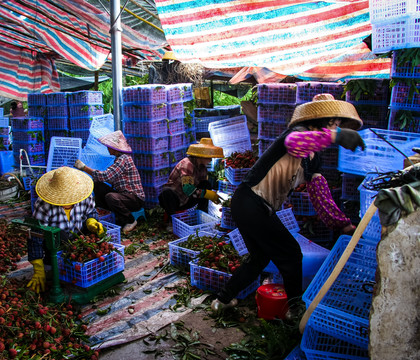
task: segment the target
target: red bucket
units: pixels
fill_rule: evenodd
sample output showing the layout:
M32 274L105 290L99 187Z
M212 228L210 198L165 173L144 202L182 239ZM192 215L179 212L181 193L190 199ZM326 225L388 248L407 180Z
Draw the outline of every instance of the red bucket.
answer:
M287 301L287 297L286 293L282 284L267 284L261 286L257 289L256 296L256 300L258 312L258 317L268 320L279 319L284 319L286 313L288 309Z

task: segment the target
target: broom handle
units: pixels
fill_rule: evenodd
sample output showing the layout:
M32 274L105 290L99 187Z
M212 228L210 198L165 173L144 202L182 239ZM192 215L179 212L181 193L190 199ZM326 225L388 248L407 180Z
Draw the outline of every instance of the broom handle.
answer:
M299 327L300 333L304 334L303 333L307 323L312 313L321 301L327 292L342 270L348 259L356 246L368 224L378 208L374 204L374 202L372 202L356 229L351 239L332 272L319 291L307 309L302 318L300 322Z

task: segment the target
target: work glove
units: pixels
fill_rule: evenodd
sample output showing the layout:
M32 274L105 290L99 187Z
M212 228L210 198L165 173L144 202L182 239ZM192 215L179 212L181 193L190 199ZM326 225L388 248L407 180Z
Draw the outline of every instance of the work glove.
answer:
M350 129L345 129L337 128L337 132L336 136L335 143L345 148L350 150L355 151L358 146L360 146L362 150L362 152L365 148L365 144L363 140L357 131Z
M96 234L99 236L101 236L104 232L104 230L103 225L94 218L88 218L86 221L86 225L88 230L92 233Z
M204 188L203 192L204 194L203 196L204 198L212 201L213 203L218 204L220 203L220 197L215 191L209 190L205 190Z
M45 291L46 279L44 264L42 259L36 259L32 261L29 262L33 265L34 271L32 278L27 285L27 287L30 287L33 291L37 293Z
M81 160L77 159L74 164L74 167L80 170L83 170L85 166L85 165Z

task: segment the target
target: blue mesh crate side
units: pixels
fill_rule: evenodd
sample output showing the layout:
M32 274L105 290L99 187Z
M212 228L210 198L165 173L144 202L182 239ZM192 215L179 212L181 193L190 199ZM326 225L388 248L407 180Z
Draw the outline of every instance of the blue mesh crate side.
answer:
M143 105L123 105L123 114L124 120L128 120L130 121L134 120L138 121L161 120L166 119L167 115L167 104L163 104Z
M224 272L204 267L197 264L197 259L196 259L189 262L190 268L190 274L191 284L196 287L203 290L210 291L216 293L225 285L232 275ZM260 276L254 282L245 289L240 292L237 296L238 299L244 299L250 294L257 290L260 284Z
M84 263L74 262L71 264L66 263L62 257L62 253L60 250L57 254L59 273L60 280L70 283L83 288L86 288L103 280L115 274L124 270L124 246L120 244L114 244L114 246L123 256L114 251L104 256L105 261L101 262L98 258ZM75 264L80 265L80 272L75 269Z
M383 53L387 52L391 50L399 50L408 47L408 45L409 17L394 19L390 19L384 22L378 23L372 23L372 52L376 54L379 53Z
M214 217L219 219L221 218L221 214L222 208L221 204L216 204L211 201L209 201L208 204L208 214L209 214Z
M250 168L246 168L236 169L231 167L227 167L226 169L225 167L225 175L229 182L232 184L237 186L241 184L242 180L243 180L250 170Z
M303 103L312 101L313 97L318 94L327 93L332 94L336 100L342 100L343 90L343 85L341 84L325 82L297 82L297 103Z
M98 208L97 207L98 213L98 221L102 223L104 221L113 224L115 224L115 214L112 212L111 211ZM100 212L101 211L103 212Z
M369 360L368 350L338 339L332 336L316 330L310 326L306 326L301 342L301 348L304 352L308 360Z
M74 92L68 94L68 101L69 105L101 105L103 101L103 93L100 91L91 91L84 90L80 91Z
M108 156L109 154L108 148L106 146L99 142L100 141L91 134L93 133L90 133L88 138L86 144L85 148L87 148L101 155Z
M315 215L317 214L310 200L310 197L308 192L297 192L293 191L290 195L289 197L289 201L292 206L294 214L299 215Z
M235 248L239 255L243 256L244 255L248 253L248 251L244 241L238 229L235 229L227 234L232 244Z
M21 150L19 149L23 149L29 154L33 154L37 153L44 152L44 142L35 142L37 143L24 142L14 141L13 144L13 149L17 151Z
M153 186L157 186L162 185L166 183L169 177L170 172L169 168L164 168L160 170L139 170L143 186L144 185Z
M40 93L28 93L28 98L27 103L28 101L28 107L33 106L45 106L46 104L46 94Z
M228 144L239 139L246 138L250 138L250 134L248 128L246 116L238 116L236 117L217 121L209 124L209 132L213 141L216 146L223 146L224 144Z
M410 86L404 83L398 82L392 89L390 107L397 109L403 109L416 111L420 111L420 95L415 91L410 98ZM416 88L418 92L420 89L420 84L416 84Z
M237 188L237 186L232 184L228 181L219 180L218 183L218 190L221 192L228 194L233 194Z
M227 229L234 229L237 227L236 224L233 219L231 213L231 209L227 207L222 207L221 227Z
M0 134L5 136L9 136L10 132L10 130L9 126L4 126L6 127L0 127Z
M55 137L67 137L70 135L70 131L67 129L49 129L47 133L49 137L50 138Z
M203 231L213 232L215 227L220 220L202 211L198 210L193 210L177 214L172 215L173 233L179 237L183 237L196 232L196 230Z
M16 130L12 131L12 137L13 141L22 142L26 142L35 143L44 141L44 132L41 130Z
M12 131L15 130L43 130L44 128L44 119L42 118L38 118L32 117L34 118L13 118L11 119L11 123Z
M363 129L370 128L375 128L388 129L388 104L384 105L366 105L360 104L362 105L355 104L356 109L360 117L363 121Z
M414 79L416 78L420 78L420 65L414 66L413 66L412 62L408 61L403 64L398 64L398 59L400 55L400 51L394 51L393 54L392 66L391 71L391 77L394 78L410 78Z
M162 190L162 186L164 185L158 185L149 186L143 185L143 189L145 194L145 197L148 199L157 199Z
M48 118L46 122L45 128L48 129L69 130L68 119L68 117L62 117L58 118L57 117L53 118Z
M227 115L230 117L232 117L237 116L241 114L241 106L239 105L229 105L225 106L214 106L215 109L219 110L221 116Z
M7 117L0 117L0 128L7 128L8 130L10 119Z
M179 133L185 131L185 126L183 118L178 118L180 119L172 119L167 122L168 130L168 135L178 134Z
M406 123L402 120L400 120L399 111L401 109L395 109L391 107L391 110L389 118L389 124L388 128L389 130L409 132L412 133L420 133L420 112L411 111L410 113L412 117L411 121Z
M88 129L76 129L78 130L73 129L69 131L71 137L81 138L82 139L82 143L85 144L87 141L89 137L90 133Z
M292 208L287 208L276 212L276 214L282 222L285 227L292 233L294 233L298 232L300 228L299 227L298 223L294 215Z
M227 118L226 116L216 116L212 117L199 117L195 118L196 130L198 132L208 132L208 128L209 124L216 121L223 120Z
M112 238L111 242L115 244L121 244L121 226L116 225L111 222L103 220L101 220L101 222L104 228L107 230L106 235L108 235Z
M158 137L147 137L135 136L127 135L126 138L128 143L131 147L133 151L144 152L148 153L164 151L168 151L169 147L168 145L169 143L168 136Z
M375 178L377 176L372 174L368 174L361 183L358 188L358 189L360 196L360 214L362 218L364 214L365 214L371 203L374 202L376 196L378 192L374 190L370 190L366 188L367 182ZM373 217L375 219L379 219L378 211L376 211Z
M69 114L68 107L67 105L50 105L46 107L45 111L48 118L67 118Z
M38 105L40 106L32 106L28 107L28 116L31 117L37 117L44 118L48 115L46 106L42 106Z
M146 199L145 202L145 206L144 204L145 209L152 209L157 207L158 205L159 207L159 203L158 199L154 199L152 200Z
M96 138L99 138L105 135L114 131L115 127L115 123L113 114L105 114L103 115L91 116L92 121L89 130L92 135Z
M83 148L81 154L80 160L84 163L89 167L102 171L106 170L110 165L112 165L115 159L115 156L108 155L106 156L86 148Z
M269 139L276 138L281 135L283 131L287 129L287 125L286 123L282 123L269 121L260 121L258 124L258 138L261 139Z
M186 152L188 148L188 145L187 147L183 147L169 151L169 161L170 165L175 164L176 164L184 158L186 157Z
M179 83L181 84L176 84L166 85L167 101L168 103L179 102L185 102L189 101L193 99L192 84L188 83Z
M371 220L366 227L366 228L362 235L364 239L369 240L376 242L380 241L381 240L381 236L382 226L379 219L374 217Z
M52 137L50 145L47 166L47 171L59 168L59 167L64 166L74 167L74 164L76 160L80 159L81 155L82 144L82 140L76 138L56 137Z
M262 121L275 122L281 124L287 124L290 120L294 112L295 106L280 104L270 104L258 103L257 116L258 122Z
M343 173L341 176L342 176L342 199L349 200L359 201L360 197L360 194L358 188L362 182L364 177L355 175Z
M168 135L168 128L166 120L154 120L156 121L142 122L132 121L126 122L128 121L123 121L122 126L123 124L123 132L125 135L150 136L158 136L156 137Z
M178 102L180 103L173 103L167 104L167 117L169 120L182 118L183 120L184 116L184 106L182 102Z
M141 104L145 105L167 103L167 91L164 85L147 84L145 85L137 85L123 88L122 93L123 102L127 104Z
M257 85L258 100L260 103L271 104L296 104L297 84L291 84L269 83L266 84L261 84Z
M71 105L67 108L69 108L69 114L70 118L87 117L89 117L103 115L104 113L103 105Z
M300 349L300 346L296 346L286 357L284 360L306 360L306 356L304 352Z
M157 169L169 166L169 159L168 152L153 152L151 153L133 153L132 158L133 156L134 163L136 167L141 168Z
M380 23L388 20L397 18L408 15L413 12L415 13L415 4L418 0L414 1L398 0L390 0L385 3L378 1L371 1L369 9L371 22L374 23Z
M169 136L168 141L169 139L168 147L170 151L172 151L187 147L190 143L189 139L189 135L187 133L183 132L183 133L172 135Z
M46 158L45 153L41 152L37 153L29 154L28 153L29 163L27 161L25 156L23 156L22 163L22 165L39 165L43 166L46 165ZM15 166L19 166L20 162L20 155L17 151L17 153L13 152L14 162Z
M263 156L262 155L275 140L276 139L259 139L258 142L259 157Z
M58 92L54 93L46 94L46 104L49 105L66 105L68 104L68 100L67 96L71 93L67 92Z

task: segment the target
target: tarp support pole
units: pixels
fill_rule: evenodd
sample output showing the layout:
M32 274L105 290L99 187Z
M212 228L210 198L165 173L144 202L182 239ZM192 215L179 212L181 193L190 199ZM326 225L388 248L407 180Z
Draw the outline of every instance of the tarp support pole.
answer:
M113 90L113 107L114 123L115 130L121 130L122 108L122 57L121 34L122 30L120 12L120 0L111 0L110 5L110 11L111 27L110 31L111 35L112 70Z

